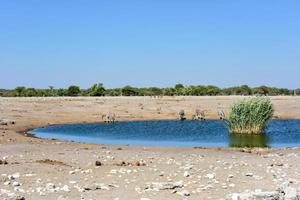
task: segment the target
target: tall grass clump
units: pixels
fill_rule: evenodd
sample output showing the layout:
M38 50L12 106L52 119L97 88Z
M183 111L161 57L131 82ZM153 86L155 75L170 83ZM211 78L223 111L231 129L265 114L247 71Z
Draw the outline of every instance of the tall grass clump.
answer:
M244 134L259 134L264 133L266 127L269 121L273 117L274 109L270 99L266 97L256 97L254 98L240 101L236 103L232 106L231 111L227 120L228 127L231 133Z

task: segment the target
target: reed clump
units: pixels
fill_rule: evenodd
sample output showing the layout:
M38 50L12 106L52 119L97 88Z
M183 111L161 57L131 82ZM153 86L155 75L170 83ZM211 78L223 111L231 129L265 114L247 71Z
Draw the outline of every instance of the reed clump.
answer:
M273 117L274 109L270 99L266 97L256 97L249 99L240 101L236 103L232 106L231 111L227 120L227 124L230 132L237 134L259 134L264 133L266 127L268 123Z

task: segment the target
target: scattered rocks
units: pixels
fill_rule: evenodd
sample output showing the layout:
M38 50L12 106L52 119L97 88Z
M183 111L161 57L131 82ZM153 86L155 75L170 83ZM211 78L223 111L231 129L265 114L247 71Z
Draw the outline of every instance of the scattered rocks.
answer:
M231 194L227 199L236 200L299 200L300 198L300 182L288 181L289 182L284 182L277 190L273 191L264 191L258 190L250 192L236 193Z
M285 165L282 163L274 163L269 166L273 167L276 166L281 167Z
M5 160L0 160L0 165L7 165L9 163Z
M108 185L101 183L96 183L95 185L89 186L85 186L81 189L84 189L80 192L86 191L95 190L110 190L111 188L115 188L120 186L110 184Z
M254 191L256 192L252 192L236 193L231 194L229 198L226 199L230 200L228 199L233 200L278 200L280 199L280 195L279 192L275 191L274 192L270 192Z
M180 188L184 187L183 183L182 181L179 181L175 182L154 182L147 184L146 188L144 189L162 190L170 190L178 188Z
M300 182L291 180L285 182L280 186L279 191L281 191L284 195L284 199L287 200L299 200L300 198Z
M61 166L68 166L68 167L70 166L60 161L48 159L43 159L45 160L38 160L35 162L42 164L56 165Z
M15 121L11 120L0 120L0 125L4 126L8 126L9 124L14 125L15 123Z
M146 166L146 162L142 160L141 161L131 162L127 162L123 161L119 163L114 164L117 166Z
M15 200L25 200L25 197L21 196L17 196L16 198L15 196Z

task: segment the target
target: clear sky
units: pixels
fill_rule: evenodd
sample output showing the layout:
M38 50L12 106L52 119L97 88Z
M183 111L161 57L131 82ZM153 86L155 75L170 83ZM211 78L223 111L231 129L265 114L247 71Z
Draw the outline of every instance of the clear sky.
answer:
M281 87L296 88L300 87L300 0L186 0L72 0L9 0L0 2L0 88L13 88L20 85L39 88L45 88L51 85L57 87L65 87L71 84L76 84L84 88L89 87L92 83L103 82L106 87L118 87L127 85L140 86L172 86L176 83L180 82L186 85L213 84L222 87L233 86L248 83L251 87L264 84Z

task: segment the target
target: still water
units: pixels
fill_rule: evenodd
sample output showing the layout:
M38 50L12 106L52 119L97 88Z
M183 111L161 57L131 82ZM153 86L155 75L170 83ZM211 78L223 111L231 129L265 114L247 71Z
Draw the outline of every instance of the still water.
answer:
M229 134L229 133L223 121L216 120L198 121L184 121L162 120L160 121L141 121L117 122L110 124L97 123L89 124L58 125L35 129L31 133L40 138L51 139L55 138L60 140L81 142L85 143L102 144L125 145L156 146L190 146L213 147L300 147L300 120L272 120L269 124L265 134L254 136L245 136Z

